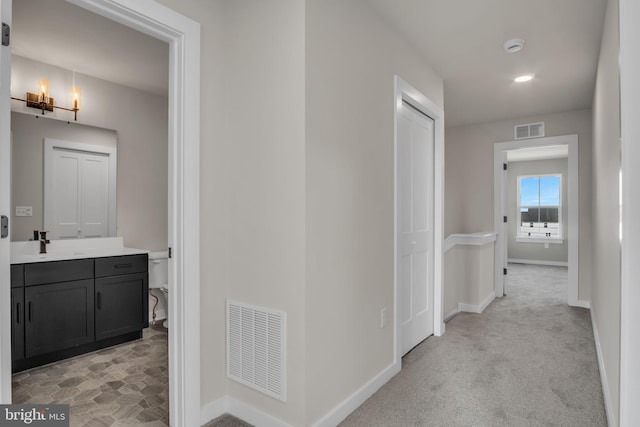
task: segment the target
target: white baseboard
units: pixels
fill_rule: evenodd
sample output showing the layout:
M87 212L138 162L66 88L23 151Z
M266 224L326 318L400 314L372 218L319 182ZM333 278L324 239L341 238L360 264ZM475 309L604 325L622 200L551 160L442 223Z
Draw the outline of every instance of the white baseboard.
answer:
M604 366L601 346L593 309L591 309L590 312L597 356L598 366L600 374L603 392L604 402L608 425L610 427L617 427L617 424L614 418L613 410L607 377L607 374Z
M469 312L478 314L482 313L495 298L495 294L492 290L491 293L482 301L480 305L473 305L462 303L458 303L458 312Z
M266 427L292 427L291 425L251 406L227 395L201 408L201 426L224 414L229 414L255 426ZM401 363L394 363L385 369L324 416L313 424L314 427L334 427L342 421L401 370Z
M313 427L333 427L337 425L348 416L400 371L401 367L401 362L392 364L377 375L341 403L334 408L328 413L313 424Z
M225 396L207 405L201 409L201 426L225 414L229 414L248 423L256 426L273 427L292 427L291 425L251 406L229 396Z
M554 266L563 267L568 267L568 262L547 261L541 260L535 260L513 259L508 259L508 263L524 264L537 265Z
M456 308L444 316L443 322L445 323L449 321L454 318L458 313L459 315L459 310Z
M570 304L571 306L583 308L587 309L591 309L591 302L588 300L577 300L574 304Z

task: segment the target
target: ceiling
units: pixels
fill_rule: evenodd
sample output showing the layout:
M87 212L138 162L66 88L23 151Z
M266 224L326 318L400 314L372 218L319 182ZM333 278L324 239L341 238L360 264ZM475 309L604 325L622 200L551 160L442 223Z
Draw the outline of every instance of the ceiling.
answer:
M597 62L607 0L367 0L382 18L410 43L443 78L446 126L457 126L588 108L592 105ZM168 46L164 43L61 0L21 0L13 2L12 53L131 87L166 96L168 77ZM504 41L514 37L526 39L524 49L510 56L502 48ZM512 78L525 73L535 73L535 78L528 83L516 84Z
M167 96L168 92L169 49L168 44L73 5L64 0L14 0L13 4L11 53L35 60L155 94Z
M606 4L606 0L368 0L384 19L388 22L422 54L426 60L444 80L445 126L457 126L587 108L591 108ZM509 56L503 49L503 43L510 38L525 38L524 50ZM535 78L527 83L516 84L512 81L517 75L534 72Z

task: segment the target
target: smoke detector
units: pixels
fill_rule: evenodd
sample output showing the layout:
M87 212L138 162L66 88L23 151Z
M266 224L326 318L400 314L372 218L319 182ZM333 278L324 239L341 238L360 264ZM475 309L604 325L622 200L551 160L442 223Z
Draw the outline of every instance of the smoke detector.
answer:
M524 46L525 42L523 39L515 38L513 39L507 40L503 45L504 49L507 53L512 54L517 52L521 50Z

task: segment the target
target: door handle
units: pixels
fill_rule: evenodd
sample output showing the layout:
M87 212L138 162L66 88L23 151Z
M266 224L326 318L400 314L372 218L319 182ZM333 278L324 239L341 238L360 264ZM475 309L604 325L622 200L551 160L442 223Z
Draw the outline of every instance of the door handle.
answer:
M20 324L20 321L21 317L20 312L21 304L18 302L16 306L16 323L19 324Z
M32 303L33 302L29 301L28 306L28 320L31 324L32 320Z

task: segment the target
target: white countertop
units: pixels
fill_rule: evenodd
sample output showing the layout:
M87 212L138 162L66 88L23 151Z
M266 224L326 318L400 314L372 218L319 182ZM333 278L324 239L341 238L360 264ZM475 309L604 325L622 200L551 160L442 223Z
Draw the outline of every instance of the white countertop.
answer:
M47 245L47 254L39 254L40 246L40 241L15 242L11 242L11 264L17 264L54 261L91 258L141 254L149 253L148 250L137 249L124 247L122 236L112 238L87 239L65 240L56 240Z

